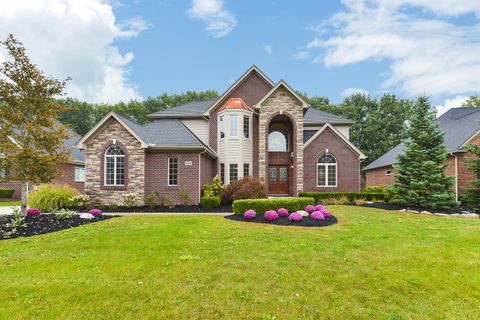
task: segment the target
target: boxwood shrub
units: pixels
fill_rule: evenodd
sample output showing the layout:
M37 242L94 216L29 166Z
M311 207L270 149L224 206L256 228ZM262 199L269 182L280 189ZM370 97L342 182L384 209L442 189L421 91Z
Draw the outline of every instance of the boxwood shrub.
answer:
M212 209L219 207L221 204L221 197L217 196L204 196L206 195L202 196L200 201L200 205L205 208Z
M0 198L11 198L13 195L15 191L14 189L10 188L0 188Z
M295 198L287 198L265 199L247 199L235 200L233 203L233 209L234 213L239 214L243 214L247 210L251 209L256 211L259 214L263 213L269 210L277 210L281 208L284 208L291 212L299 210L303 210L307 205L314 204L314 197L297 197Z
M325 199L337 199L342 197L346 197L351 203L355 200L360 199L368 201L377 200L384 200L385 196L384 193L370 192L302 192L298 194L301 197L311 197L315 199L315 203L321 203Z

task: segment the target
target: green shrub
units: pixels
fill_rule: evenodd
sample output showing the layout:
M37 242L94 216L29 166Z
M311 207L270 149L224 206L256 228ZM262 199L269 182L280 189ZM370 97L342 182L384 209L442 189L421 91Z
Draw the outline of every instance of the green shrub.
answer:
M202 185L203 195L210 196L221 196L224 190L224 186L220 179L218 175L213 178L211 183L209 184Z
M386 188L389 186L387 185L372 185L374 186L369 186L362 189L361 192L364 193L384 193Z
M218 196L205 196L205 195L201 197L200 204L202 207L212 209L219 207L221 204L221 198Z
M303 210L306 206L314 204L314 197L297 197L295 198L287 198L265 199L247 199L235 200L233 203L233 209L234 213L239 214L243 214L247 210L251 209L255 211L260 214L265 212L269 210L277 210L281 208L284 208L291 212L299 210Z
M40 209L43 212L50 212L55 209L70 208L73 204L72 198L78 195L78 191L70 186L66 185L45 184L40 186L35 190L31 193L28 199L28 205L31 207Z
M343 197L347 198L349 203L353 203L355 200L360 199L368 201L372 201L375 199L384 200L385 196L383 193L363 192L302 192L298 194L301 197L312 197L315 199L315 203L323 203L327 199L339 199Z
M0 198L11 198L13 195L15 191L14 189L10 188L0 188Z
M231 204L233 201L241 199L260 199L267 198L267 192L264 184L260 180L249 177L245 177L245 178L235 181L227 185L222 196L222 202L226 204Z
M52 212L53 215L59 220L65 220L73 218L76 212L71 210L65 209L54 209Z
M190 206L194 204L193 200L189 192L186 188L182 187L179 190L180 197L180 201L183 206Z

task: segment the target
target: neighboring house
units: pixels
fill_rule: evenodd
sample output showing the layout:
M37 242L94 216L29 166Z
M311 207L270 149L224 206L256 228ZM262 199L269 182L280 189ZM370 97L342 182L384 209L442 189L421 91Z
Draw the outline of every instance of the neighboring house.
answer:
M59 170L62 174L53 180L52 183L69 185L76 189L81 193L84 193L85 170L84 161L84 153L80 150L73 147L80 138L76 135L65 141L65 147L71 149L70 159L67 163L59 165ZM17 200L21 198L21 182L17 181L9 180L9 172L0 172L0 179L5 182L0 182L0 188L11 188L15 189L13 200ZM13 199L4 199L8 201Z
M480 145L480 108L453 108L441 116L436 120L440 129L445 135L445 144L448 150L447 159L448 166L445 171L447 175L455 176L455 192L457 196L462 193L462 189L468 186L468 182L474 179L474 174L467 170L465 160L471 155L465 150L465 146L470 143ZM367 186L378 185L391 185L394 181L394 175L397 171L393 168L393 164L397 163L397 156L404 151L404 144L400 144L395 147L374 161L363 169L365 173Z
M140 125L118 114L109 113L76 144L85 152L86 175L85 192L94 203L103 204L122 203L124 194L133 192L137 194L137 202L141 203L145 195L155 192L171 197L176 203L180 203L180 193L187 191L194 201L198 204L201 193L201 186L218 174L225 185L246 176L258 178L265 183L269 194L282 196L295 195L302 191L360 191L360 162L366 156L349 141L349 131L353 121L312 108L283 80L274 83L256 67L252 66L219 98L206 101L196 101L150 114L151 123Z

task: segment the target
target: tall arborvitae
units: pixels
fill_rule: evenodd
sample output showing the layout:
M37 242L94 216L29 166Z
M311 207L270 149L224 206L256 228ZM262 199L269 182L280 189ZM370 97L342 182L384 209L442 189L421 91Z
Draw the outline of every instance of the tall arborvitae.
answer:
M463 195L461 200L464 204L475 212L480 213L480 146L472 144L468 145L466 149L474 156L468 158L468 169L474 173L476 179L469 182L469 187L464 190Z
M398 171L393 189L394 195L391 202L411 207L419 207L437 209L451 208L455 203L455 199L452 187L454 178L450 177L445 174L447 149L444 144L444 135L439 129L435 121L435 113L432 109L428 98L423 96L418 98L414 106L411 125L407 131L407 137L404 142L405 145L404 152L398 156L399 163L395 167Z

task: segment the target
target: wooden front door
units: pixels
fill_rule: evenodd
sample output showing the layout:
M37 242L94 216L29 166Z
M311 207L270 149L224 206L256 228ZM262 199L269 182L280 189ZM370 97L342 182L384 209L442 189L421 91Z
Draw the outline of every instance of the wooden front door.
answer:
M269 165L269 186L268 190L269 194L285 195L289 194L288 175L288 166L277 166Z

